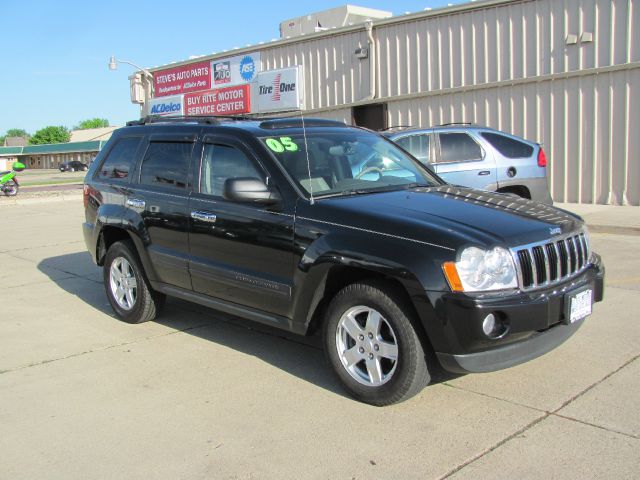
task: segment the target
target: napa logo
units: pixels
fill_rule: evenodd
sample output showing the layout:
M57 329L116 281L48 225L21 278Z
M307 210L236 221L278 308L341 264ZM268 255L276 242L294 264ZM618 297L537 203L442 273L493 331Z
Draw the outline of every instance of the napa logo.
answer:
M247 82L251 81L255 77L256 71L256 67L253 57L246 55L248 56L243 57L240 63L240 74L243 80Z
M167 102L165 103L161 103L153 105L150 112L153 115L160 115L173 113L182 111L182 104L178 102Z

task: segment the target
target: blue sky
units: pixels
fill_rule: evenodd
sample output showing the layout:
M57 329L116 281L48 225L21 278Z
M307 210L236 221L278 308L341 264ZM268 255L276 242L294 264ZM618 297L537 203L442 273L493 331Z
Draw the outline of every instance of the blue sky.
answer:
M115 126L140 116L138 107L130 103L128 77L135 69L121 64L117 71L109 71L107 65L110 54L146 68L188 59L190 55L202 55L271 40L279 36L279 24L282 20L350 3L346 1L299 0L270 2L247 0L238 1L192 0L182 1L112 0L103 2L66 0L55 1L3 0L0 6L1 17L0 38L3 54L0 75L0 101L2 108L0 119L0 136L10 128L23 128L30 133L49 125L63 125L70 128L82 120L95 117L106 118ZM462 2L455 0L361 0L349 2L356 5L392 11L395 15Z

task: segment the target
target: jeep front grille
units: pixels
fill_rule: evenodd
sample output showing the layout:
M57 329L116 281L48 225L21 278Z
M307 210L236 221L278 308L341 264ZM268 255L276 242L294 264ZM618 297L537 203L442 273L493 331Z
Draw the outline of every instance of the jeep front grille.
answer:
M548 242L542 242L512 249L516 262L519 284L523 290L529 290L558 283L579 274L587 267L590 255L588 239L584 232L580 232Z

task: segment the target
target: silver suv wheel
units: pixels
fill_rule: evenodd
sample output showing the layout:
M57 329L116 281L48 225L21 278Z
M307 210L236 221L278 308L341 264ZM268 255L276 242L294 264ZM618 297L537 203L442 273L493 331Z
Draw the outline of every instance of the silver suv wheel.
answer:
M134 271L130 263L123 257L117 257L112 262L110 268L110 287L113 297L119 306L125 310L131 310L135 304L137 296L137 282Z
M336 346L338 355L345 369L351 377L361 384L374 387L382 385L390 380L395 372L398 358L398 349L396 336L391 326L383 316L375 309L365 306L356 306L347 310L339 320L336 331Z

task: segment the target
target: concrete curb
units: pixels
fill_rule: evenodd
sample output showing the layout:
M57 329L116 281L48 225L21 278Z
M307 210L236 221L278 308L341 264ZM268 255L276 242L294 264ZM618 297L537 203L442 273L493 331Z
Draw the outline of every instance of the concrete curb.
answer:
M45 192L41 195L35 196L21 196L20 193L14 197L0 197L0 207L14 205L27 205L56 202L69 201L82 201L82 192L73 191L71 192Z
M587 226L590 232L595 233L602 233L622 235L628 235L635 236L640 235L640 227L626 227L610 225L592 224L587 221Z

